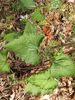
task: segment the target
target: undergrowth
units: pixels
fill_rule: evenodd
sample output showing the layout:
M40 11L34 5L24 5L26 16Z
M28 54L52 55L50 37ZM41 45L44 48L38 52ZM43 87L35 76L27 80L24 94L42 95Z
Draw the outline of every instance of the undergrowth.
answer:
M25 92L31 94L31 93L36 95L43 94L43 95L48 94L54 90L58 85L58 83L55 79L55 78L59 79L61 77L68 77L70 76L75 77L75 65L73 61L68 55L64 54L63 50L58 53L52 52L54 53L50 53L51 49L53 45L46 49L45 48L45 53L43 59L43 61L47 59L47 55L50 59L50 67L46 69L46 70L35 75L33 75L25 79L21 80L15 80L13 77L13 75L9 75L9 77L11 77L13 82L20 81L18 82L23 82L27 81L28 83L29 84L25 85ZM40 54L39 53L38 49L43 41L44 41L45 36L41 32L39 36L37 31L36 26L35 24L30 24L26 19L25 23L25 27L24 32L9 31L5 31L4 41L5 39L8 43L3 46L3 48L7 48L7 50L2 50L4 51L0 52L0 71L5 72L10 72L10 64L6 61L8 57L10 50L11 50L17 54L17 57L21 58L21 59L27 63L32 63L30 64L35 65L39 64L42 58ZM13 3L12 2L13 12L15 8L16 9L19 11L20 7L24 12L25 10L24 6L25 7L33 10L35 7L35 2L34 4L33 0L17 0L19 4L19 7ZM31 21L43 21L45 18L46 17L42 14L40 14L40 9L35 9L31 19ZM59 9L58 8L59 6L61 1L59 0L52 0L52 6L51 6L53 10ZM74 33L73 35L75 35L75 26L73 27ZM45 23L41 25L40 26L46 25L45 24ZM52 60L53 57L56 60Z

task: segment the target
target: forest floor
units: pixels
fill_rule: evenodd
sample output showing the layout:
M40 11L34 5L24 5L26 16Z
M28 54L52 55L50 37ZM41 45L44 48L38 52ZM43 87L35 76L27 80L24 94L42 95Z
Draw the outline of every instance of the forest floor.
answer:
M8 63L10 63L10 71L8 74L7 72L3 73L0 70L0 100L71 100L75 100L75 85L73 85L74 80L75 82L75 77L68 77L70 78L65 77L58 79L59 85L54 91L54 92L49 94L44 96L42 95L37 96L30 94L24 93L24 84L16 82L14 84L9 76L11 74L13 74L16 80L17 79L21 80L23 79L30 76L43 71L49 67L50 65L50 63L49 58L43 62L42 61L38 64L36 66L25 62L18 58L14 52L10 51L9 56L7 60ZM51 41L49 40L48 39L47 44L45 40L44 40L41 47L42 49L42 50L49 47L51 45L53 45L53 43L58 44L53 47L51 52L56 51L54 52L59 52L61 49L61 47L65 54L69 55L71 59L75 62L75 33L73 36L74 31L73 28L75 25L75 1L73 0L62 0L62 4L60 8L61 9L53 10L48 6L52 3L51 2L50 0L34 0L35 4L36 4L36 8L40 8L41 10L41 14L44 14L46 18L44 20L50 24L46 24L46 28L51 28L53 32L53 37ZM29 22L33 24L35 23L30 21L30 20L34 12L34 10L30 10L26 9L26 10L24 13L21 9L20 11L15 10L16 8L11 6L12 4L13 3L17 5L18 5L18 2L15 0L0 0L0 38L0 51L5 50L2 46L6 44L6 40L4 40L4 31L17 31L19 32L24 30L25 29L21 27L20 15L27 16ZM45 34L44 29L43 31L42 27L38 26L39 21L37 21L35 22L38 33L38 34L42 33ZM44 99L45 96L48 97ZM11 17L11 18L9 17L10 15ZM49 96L49 99L46 99L48 98ZM74 43L74 47L73 45Z

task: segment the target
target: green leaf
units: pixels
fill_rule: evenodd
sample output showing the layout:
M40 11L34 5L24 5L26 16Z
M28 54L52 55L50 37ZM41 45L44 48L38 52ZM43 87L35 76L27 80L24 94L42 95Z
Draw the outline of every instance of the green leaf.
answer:
M26 10L26 8L25 8L23 3L19 0L16 1L19 3L19 8L22 9L23 12L27 11Z
M72 28L75 33L75 26L72 27L74 28Z
M27 87L26 85L25 88L25 92L35 94L35 95L44 94L42 95L49 94L51 91L52 93L54 89L58 86L58 82L53 79L50 78L50 68L48 68L48 69L44 71L37 74L33 75L29 77L22 81L28 81Z
M74 80L73 85L75 85L75 81Z
M12 2L11 8L12 6L12 12L13 12L17 9L18 5L17 5L13 3Z
M0 35L0 41L1 39L1 33Z
M20 0L24 5L26 8L33 10L35 7L35 2L34 4L33 0Z
M59 34L62 39L66 38L65 37L64 35L60 34Z
M0 11L2 10L1 8Z
M31 84L32 83L28 83L25 87L25 91L23 91L29 93L27 94L32 94L37 96L41 94L45 95L51 93L49 92L53 92L53 91L58 85L57 81L56 81L52 79L48 79L44 80L36 80ZM38 85L39 82L39 86L35 85L36 81ZM41 87L42 85L42 89ZM41 83L42 82L44 83Z
M38 23L39 27L40 25L41 27L46 25L47 23L42 21Z
M5 31L4 34L5 32L4 40L6 40L10 42L11 41L15 39L16 38L17 38L22 35L22 32L10 31Z
M7 63L6 62L8 51L4 50L1 52L0 53L0 71L5 72L9 72L10 70L10 65L11 64Z
M14 84L16 84L14 83L19 81L14 78L14 74L10 74L8 75L13 83Z
M42 41L44 37L44 35L42 34L38 35L38 34L33 35L35 34L31 34L29 35L30 34L26 34L22 36L17 39L13 39L15 40L10 42L3 47L5 47L10 50L11 50L16 53L17 53L17 56L23 59L21 60L24 61L24 60L28 63L35 64L35 65L39 63L40 61L40 57L38 52L38 48L40 45L40 44Z
M34 14L32 16L31 21L43 21L45 19L45 15L44 14L40 14L41 9L40 11L40 9L35 9Z
M14 19L14 16L12 15L11 15L6 18L13 19Z
M20 4L18 5L17 5L13 3L12 4L11 6L13 10L12 9L13 12L17 10L18 12L22 9L23 12L27 11L26 10L26 8L25 8L23 3L19 0L16 1Z
M72 56L75 56L75 52L74 53L73 51Z
M33 24L33 25L28 22L27 23L25 27L24 34L36 34L37 32L36 26Z
M51 8L54 10L57 10L55 9L59 8L61 1L62 0L52 0Z
M69 56L61 52L57 54L56 59L51 67L50 71L51 69L51 75L49 75L53 78L54 78L57 77L55 78L65 77L69 77L70 76L75 77L75 64L74 63Z
M43 61L47 59L48 55L49 57L51 53L50 54L51 49L51 45L48 49L45 49L45 54L43 60Z
M31 94L35 95L34 94L37 96L40 95L42 90L41 91L40 87L35 87L37 86L30 84L32 83L28 83L25 87L24 93L25 92L29 94L33 93Z
M28 21L27 17L26 16L23 20L22 18L21 24L21 28L24 29Z

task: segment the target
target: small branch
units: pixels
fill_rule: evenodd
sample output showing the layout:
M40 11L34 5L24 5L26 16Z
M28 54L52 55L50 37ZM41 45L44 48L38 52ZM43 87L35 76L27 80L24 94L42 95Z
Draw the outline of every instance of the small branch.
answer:
M69 43L56 46L52 47L52 49L65 46L73 46L75 43L75 42L71 42L73 43Z

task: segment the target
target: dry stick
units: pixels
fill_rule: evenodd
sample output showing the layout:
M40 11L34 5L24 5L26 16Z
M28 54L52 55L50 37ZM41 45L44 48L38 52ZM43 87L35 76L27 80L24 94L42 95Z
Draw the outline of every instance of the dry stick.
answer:
M69 43L56 46L52 47L52 49L59 47L67 46L71 46L75 44L75 42L71 42L73 43Z

